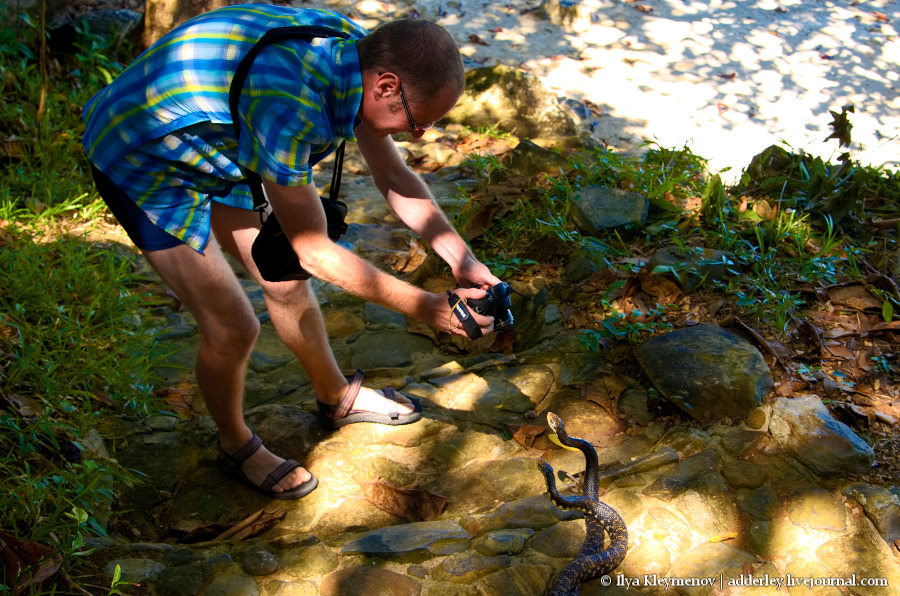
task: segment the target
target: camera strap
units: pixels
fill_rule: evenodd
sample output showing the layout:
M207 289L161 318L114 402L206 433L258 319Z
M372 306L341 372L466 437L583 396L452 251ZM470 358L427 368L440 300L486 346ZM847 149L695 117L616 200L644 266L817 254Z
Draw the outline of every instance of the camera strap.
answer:
M254 45L242 59L236 69L229 90L229 104L236 142L240 139L240 123L238 109L238 103L244 82L254 59L265 46L291 38L340 37L347 40L349 34L329 27L310 25L300 26L279 27L268 30ZM263 191L261 177L256 173L238 164L239 168L250 186L255 210L260 213L260 221L264 222L264 215L268 202ZM331 186L328 200L333 201L337 200L340 184L344 153L345 141L342 141L336 151Z
M482 337L483 333L471 313L464 300L455 293L447 290L448 302L451 308L451 318L454 313L470 339L477 339Z

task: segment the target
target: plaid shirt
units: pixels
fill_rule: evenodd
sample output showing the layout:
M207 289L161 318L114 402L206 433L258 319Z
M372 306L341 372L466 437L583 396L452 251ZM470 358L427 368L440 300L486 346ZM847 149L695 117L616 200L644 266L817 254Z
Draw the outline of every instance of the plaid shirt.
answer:
M96 94L85 106L82 115L87 125L83 140L90 161L123 190L159 226L201 253L210 235L210 200L242 208L253 208L248 185L235 183L243 179L237 163L280 185L301 186L312 181L311 166L338 146L341 139L355 140L353 129L363 92L356 40L368 32L346 18L328 11L263 5L238 5L211 11L190 20L168 33L131 63L114 82ZM238 63L258 39L270 28L297 25L320 25L349 33L352 38L289 39L264 48L256 57L246 79L239 107L243 125L239 148L235 142L228 100L229 85Z

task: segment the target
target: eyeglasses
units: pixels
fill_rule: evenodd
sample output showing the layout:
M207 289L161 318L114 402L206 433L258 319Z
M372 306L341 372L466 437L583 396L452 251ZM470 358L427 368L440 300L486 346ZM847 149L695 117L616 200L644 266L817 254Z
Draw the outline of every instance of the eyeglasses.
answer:
M400 96L408 121L410 132L414 133L423 132L433 127L434 123L430 123L424 126L419 126L415 124L403 89L401 84L400 89Z

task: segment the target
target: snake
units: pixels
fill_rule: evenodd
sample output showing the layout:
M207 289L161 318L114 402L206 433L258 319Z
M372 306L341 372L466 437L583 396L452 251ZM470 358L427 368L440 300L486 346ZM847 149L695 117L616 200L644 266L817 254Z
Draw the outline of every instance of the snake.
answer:
M549 596L578 596L582 582L605 575L615 569L624 559L628 543L627 527L623 519L613 508L599 500L599 466L596 452L591 442L569 436L561 419L554 413L548 411L547 416L549 425L563 445L581 450L586 460L582 495L563 496L558 492L552 466L543 459L538 459L538 465L545 478L551 500L560 509L582 511L585 515L586 535L583 545L575 557L559 572L546 593ZM604 549L604 533L608 533L610 539L609 546Z

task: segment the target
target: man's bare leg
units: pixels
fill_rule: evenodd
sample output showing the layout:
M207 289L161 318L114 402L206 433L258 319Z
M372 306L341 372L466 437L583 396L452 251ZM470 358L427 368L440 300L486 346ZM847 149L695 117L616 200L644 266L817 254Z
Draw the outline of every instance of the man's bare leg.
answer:
M262 280L251 256L251 246L258 233L258 214L214 203L212 213L213 228L223 248L239 260L262 287L271 319L281 340L298 358L309 376L318 399L325 403L336 405L347 390L349 383L342 373L331 350L318 302L308 281L268 282ZM382 413L388 413L396 406L402 414L411 412L414 407L399 394L404 403L396 403L385 398L381 392L362 387L353 408Z
M246 296L215 240L211 237L203 256L184 244L158 251L144 251L145 257L197 320L201 338L196 364L197 381L208 409L219 430L219 440L225 452L234 453L253 437L243 418L243 395L246 364L259 332L259 323ZM284 460L262 447L242 465L242 470L250 481L258 485ZM310 473L299 467L287 475L273 489L276 493L298 486L310 478Z

